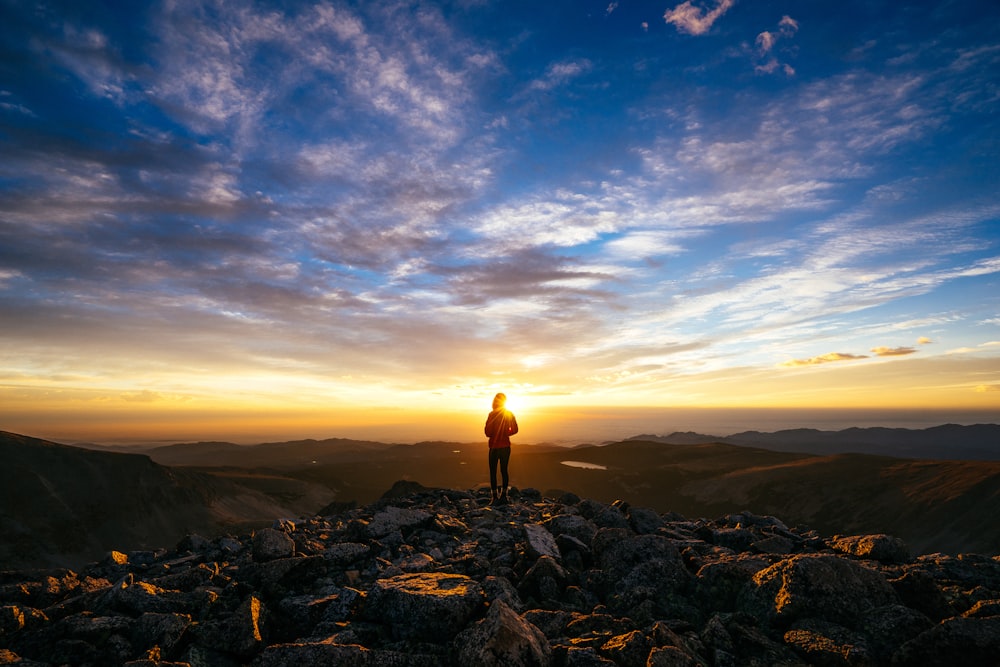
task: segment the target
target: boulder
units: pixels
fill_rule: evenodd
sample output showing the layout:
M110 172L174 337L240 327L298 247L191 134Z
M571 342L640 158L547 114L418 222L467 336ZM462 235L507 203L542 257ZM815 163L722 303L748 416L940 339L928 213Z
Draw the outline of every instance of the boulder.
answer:
M199 642L206 646L244 658L252 657L265 646L264 618L265 612L263 605L257 597L251 595L245 599L233 613L222 619L205 621L199 624L194 630Z
M368 524L367 529L368 534L376 539L384 537L394 532L417 528L431 522L434 518L432 514L422 509L403 508L395 506L389 506L384 510L376 513Z
M996 665L1000 656L1000 617L995 616L986 618L951 618L925 631L913 639L903 644L893 657L892 664L896 667L954 667L958 665Z
M365 619L389 625L393 636L405 640L441 641L449 639L462 629L485 603L485 597L481 585L473 579L463 575L440 573L411 573L375 581L365 601L363 615Z
M553 535L544 526L537 524L529 523L524 525L524 529L527 542L527 547L529 555L533 558L538 558L542 556L546 556L558 560L561 558L560 552Z
M908 546L900 539L886 534L874 534L833 538L829 545L835 550L861 558L872 559L887 563L909 563L911 559Z
M502 601L496 600L490 606L485 618L458 634L454 640L459 664L486 667L549 667L553 662L552 652L546 637L539 629L520 616Z
M271 528L266 528L254 532L251 541L253 557L255 561L263 562L278 559L291 557L295 549L294 540L285 532Z
M791 557L756 573L740 595L738 606L764 623L786 625L803 618L817 618L853 627L865 613L877 607L898 602L898 597L883 575L854 561L830 555L800 555Z

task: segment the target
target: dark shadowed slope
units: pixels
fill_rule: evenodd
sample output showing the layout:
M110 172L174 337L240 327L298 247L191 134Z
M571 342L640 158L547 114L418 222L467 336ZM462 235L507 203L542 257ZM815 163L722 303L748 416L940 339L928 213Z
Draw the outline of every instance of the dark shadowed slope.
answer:
M320 486L262 473L204 472L166 468L141 455L91 451L0 431L0 535L0 568L54 565L72 566L102 556L109 548L136 549L168 546L188 533L216 533L226 527L242 527L248 523L311 512L333 499L330 491Z

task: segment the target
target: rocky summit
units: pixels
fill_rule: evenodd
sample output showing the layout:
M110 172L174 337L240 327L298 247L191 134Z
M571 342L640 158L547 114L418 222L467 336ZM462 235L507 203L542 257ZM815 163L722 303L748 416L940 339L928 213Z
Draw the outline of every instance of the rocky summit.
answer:
M113 553L78 572L65 569L0 572L0 664L71 665L303 667L337 665L372 667L478 666L629 667L784 665L996 665L1000 659L1000 556L973 555L912 557L903 541L887 535L821 536L812 531L790 528L777 518L741 513L710 520L685 518L617 502L607 504L567 494L551 499L532 489L512 490L510 504L492 507L485 492L430 489L402 481L377 502L361 508L331 506L311 518L281 521L246 536L208 539L191 534L170 550Z

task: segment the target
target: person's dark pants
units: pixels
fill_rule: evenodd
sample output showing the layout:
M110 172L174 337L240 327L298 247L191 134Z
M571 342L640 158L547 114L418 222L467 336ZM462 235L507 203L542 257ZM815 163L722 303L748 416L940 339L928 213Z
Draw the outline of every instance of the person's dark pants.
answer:
M489 463L491 490L497 489L497 466L499 465L502 481L502 486L505 490L509 484L508 466L511 452L511 447L504 447L502 448L491 448L489 451Z

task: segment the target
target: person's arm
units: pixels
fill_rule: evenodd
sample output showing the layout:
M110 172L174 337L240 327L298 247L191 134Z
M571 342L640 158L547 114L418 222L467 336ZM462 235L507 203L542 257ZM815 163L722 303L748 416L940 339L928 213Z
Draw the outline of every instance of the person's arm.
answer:
M496 420L492 418L494 417L494 413L491 412L488 416L484 428L484 434L491 440L496 430Z
M513 413L508 413L509 417L509 426L508 435L513 435L518 433L518 425L515 417Z

